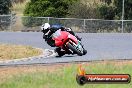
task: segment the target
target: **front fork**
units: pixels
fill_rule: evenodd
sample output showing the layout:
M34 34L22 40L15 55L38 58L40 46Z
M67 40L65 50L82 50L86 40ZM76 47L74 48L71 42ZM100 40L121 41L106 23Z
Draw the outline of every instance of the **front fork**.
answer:
M79 42L78 40L78 44L77 44L71 40L69 40L66 44L65 46L67 46L68 43L72 44L72 46L73 46L78 50L81 52L83 52L83 47L80 40ZM68 48L66 49L73 54L77 54Z

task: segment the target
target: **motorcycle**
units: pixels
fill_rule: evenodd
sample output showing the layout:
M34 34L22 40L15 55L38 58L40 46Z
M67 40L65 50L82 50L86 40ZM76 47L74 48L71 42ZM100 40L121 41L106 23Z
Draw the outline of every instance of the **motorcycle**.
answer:
M80 56L85 55L87 52L87 50L85 50L81 42L82 41L80 41L74 36L68 32L66 31L57 30L52 36L53 40L55 40L55 46L58 47L63 50L68 54L76 54ZM59 56L63 56L63 54L61 54L60 50L56 50L56 52L57 52Z

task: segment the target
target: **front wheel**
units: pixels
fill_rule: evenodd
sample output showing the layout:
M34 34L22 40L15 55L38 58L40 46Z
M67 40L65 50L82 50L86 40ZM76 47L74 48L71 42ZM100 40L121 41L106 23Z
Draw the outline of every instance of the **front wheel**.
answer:
M83 52L82 52L76 48L76 47L69 43L67 45L68 48L80 56L84 55Z

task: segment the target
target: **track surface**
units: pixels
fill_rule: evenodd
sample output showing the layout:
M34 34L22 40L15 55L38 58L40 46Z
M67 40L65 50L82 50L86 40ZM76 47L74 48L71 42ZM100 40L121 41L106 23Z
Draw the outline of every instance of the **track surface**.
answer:
M85 56L69 55L64 56L60 58L55 57L55 56L47 58L42 58L38 59L34 58L32 60L22 61L12 62L4 63L0 63L1 67L3 65L13 65L36 64L46 64L59 63L68 62L85 61L101 60L126 59L132 59L132 34L128 34L110 33L104 33L106 34L100 33L101 34L93 33L78 33L77 35L81 37L82 37L82 42L84 45L84 46L88 52ZM54 49L47 45L43 39L42 38L42 33L38 32L0 32L0 43L20 44L23 45L30 45L34 47L42 48L47 49Z

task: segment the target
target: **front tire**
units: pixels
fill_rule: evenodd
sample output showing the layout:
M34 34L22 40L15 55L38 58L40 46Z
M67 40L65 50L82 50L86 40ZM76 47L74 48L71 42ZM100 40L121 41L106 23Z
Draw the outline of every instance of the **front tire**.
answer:
M67 47L80 56L84 55L83 54L83 53L77 50L72 44L68 43L67 46Z

